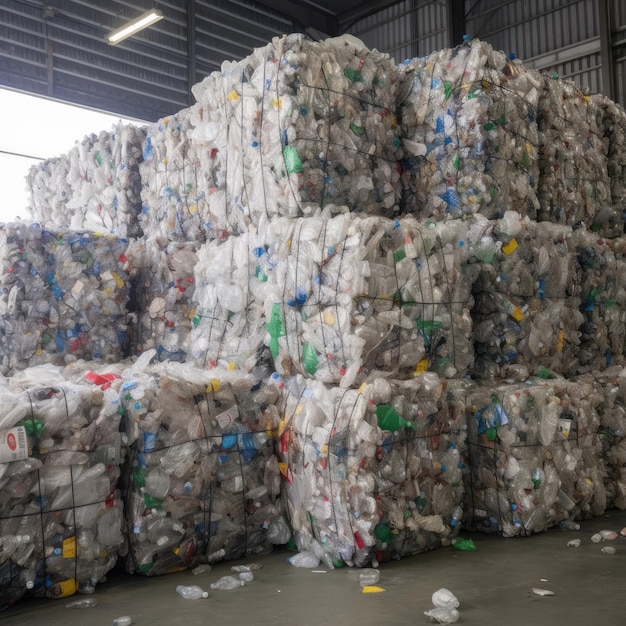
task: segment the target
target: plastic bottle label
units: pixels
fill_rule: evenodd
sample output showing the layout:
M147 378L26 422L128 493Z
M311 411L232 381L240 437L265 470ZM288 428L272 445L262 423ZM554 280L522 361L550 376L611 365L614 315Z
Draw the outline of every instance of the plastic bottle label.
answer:
M62 554L63 558L76 558L76 544L75 537L71 537L63 540Z
M59 582L58 587L61 594L57 597L63 598L75 594L77 591L77 587L75 579L67 579L67 580Z
M28 458L28 443L25 426L19 426L6 430L0 432L0 463L6 463L14 461L21 460Z
M216 416L215 418L219 425L222 430L229 428L232 424L238 420L239 415L239 411L237 405L231 407L226 411Z

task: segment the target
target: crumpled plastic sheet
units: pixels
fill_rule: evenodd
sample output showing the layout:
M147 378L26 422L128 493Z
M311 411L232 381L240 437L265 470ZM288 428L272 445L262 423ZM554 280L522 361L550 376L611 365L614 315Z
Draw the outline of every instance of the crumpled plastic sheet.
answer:
M397 68L388 54L368 49L357 39L349 35L317 42L308 41L301 33L276 38L241 61L223 63L221 72L214 72L191 89L202 109L202 118L193 131L193 140L207 156L202 166L207 168L205 193L212 227L231 232L245 232L250 224L256 225L261 217L302 216L330 204L348 206L352 211L393 215L397 209L398 160L402 154L395 119Z
M538 194L541 205L537 219L576 226L582 223L588 228L596 227L608 236L612 230L623 231L621 210L616 216L612 206L611 185L608 172L607 147L604 141L602 108L598 107L595 100L583 94L573 81L546 77L539 103L538 123L540 135L539 164L541 169Z
M626 202L626 112L622 105L614 102L605 96L597 94L591 98L602 111L602 124L601 129L605 142L608 146L607 151L607 168L611 186L611 205L615 213L616 218L622 222L622 233L623 231L623 223L626 218L623 213L623 208Z
M274 246L264 230L257 233L246 233L204 243L198 251L198 261L194 268L194 289L190 311L191 329L184 341L183 346L187 361L206 369L238 370L252 373L259 379L267 378L272 372L271 356L265 347L266 323L264 304L273 288L273 282L270 278L274 268Z
M194 269L198 259L199 244L193 241L187 242L169 241L163 238L143 238L129 242L127 253L133 297L129 305L132 322L129 323L130 343L130 354L137 355L154 348L159 361L185 362L187 354L183 344L192 328L191 320L195 287Z
M603 514L607 505L604 478L605 471L601 440L598 435L599 415L603 400L602 391L591 378L580 377L576 379L531 380L523 384L511 384L495 387L491 384L483 384L466 395L467 419L467 440L470 472L466 474L466 525L469 530L498 533L507 537L522 536L544 531L566 520L584 519Z
M626 509L626 376L626 370L619 366L614 366L600 372L593 372L595 383L601 386L604 401L599 412L600 418L599 436L603 446L602 454L605 462L605 484L607 504L607 509L617 508L622 510Z
M571 240L573 232L569 226L537 222L512 211L507 211L501 220L495 221L489 235L475 251L481 263L481 273L473 288L475 306L472 311L476 357L472 373L479 379L500 378L521 381L546 369L558 374L571 375L580 372L581 327L584 321L581 311L581 285L583 272L578 261L576 247Z
M591 372L604 369L614 364L625 364L624 352L626 335L626 289L624 285L624 276L626 272L626 238L622 236L614 239L604 238L584 229L578 229L573 233L570 244L571 250L575 252L581 266L580 286L584 321L581 327L580 365L579 372Z
M447 545L461 527L451 521L454 508L462 503L464 463L464 412L457 425L451 418L447 403L446 382L430 371L410 381L377 378L357 389L346 389L298 377L286 380L283 387L278 447L283 479L283 495L298 550L313 552L330 568L343 566L363 567L387 560L416 554Z
M0 231L0 371L6 375L33 365L50 362L57 364L69 363L78 359L88 359L115 362L124 358L128 343L126 309L129 292L126 251L127 240L81 231L56 232L42 228L37 224L14 222L2 225Z
M400 67L402 87L399 97L400 118L404 153L401 163L402 210L421 216L441 219L479 212L491 218L500 217L508 208L535 218L539 207L537 188L539 175L537 111L543 80L538 72L526 69L519 60L511 59L484 42L472 40L452 49L444 49L427 56L405 61Z
M126 561L126 570L150 576L164 574L182 567L194 567L198 564L253 556L270 551L274 527L282 521L282 505L279 498L280 478L277 458L274 452L274 429L278 420L275 386L259 385L255 377L232 373L213 378L214 374L178 363L152 365L123 383L121 395L126 441L130 448L125 474L126 494L126 510L129 532L129 551Z
M270 278L277 287L265 304L267 327L266 342L272 352L276 369L281 376L299 374L347 387L376 375L406 378L425 370L435 371L447 377L462 376L468 373L474 358L470 310L473 304L471 288L479 269L478 264L467 263L490 222L480 215L446 222L421 221L408 217L397 220L344 213L331 218L323 214L316 218L277 219L272 221L276 266Z
M216 237L218 233L210 219L209 200L205 191L206 184L202 177L210 177L213 170L213 160L211 156L211 149L205 150L198 141L193 140L193 133L202 119L202 108L198 104L161 119L147 127L147 134L143 148L143 160L140 166L143 208L139 219L144 233L148 237L165 237L173 241L200 242Z
M55 159L50 159L31 168L28 178L31 193L30 218L52 229L91 230L121 237L136 237L141 235L138 217L141 212L141 183L139 171L145 134L144 129L120 122L113 126L112 130L89 134L81 141L77 141L67 154Z
M120 420L118 391L109 383L103 387L87 381L79 372L67 373L59 368L41 366L18 373L15 378L2 380L0 387L0 430L3 442L10 443L8 429L18 427L26 444L25 456L19 455L12 461L5 457L0 467L0 605L5 608L23 597L59 598L78 593L93 593L94 588L116 564L118 556L125 548L122 498L118 489L118 480L124 453L119 430ZM21 450L18 436L17 454Z

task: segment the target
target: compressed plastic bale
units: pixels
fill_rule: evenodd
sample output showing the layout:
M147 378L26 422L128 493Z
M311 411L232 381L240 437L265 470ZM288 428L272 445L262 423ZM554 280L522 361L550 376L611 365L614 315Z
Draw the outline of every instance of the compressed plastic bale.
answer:
M428 56L407 61L400 66L402 89L399 96L399 113L404 154L401 164L402 210L421 216L442 219L480 212L489 217L500 217L508 208L535 218L539 205L537 194L538 174L538 142L537 109L543 82L538 72L524 68L522 63L495 50L485 42L472 39L453 49L443 49Z
M624 393L626 389L626 371L620 366L614 366L601 371L595 372L591 375L601 388L604 401L599 411L600 417L600 424L598 434L602 444L602 456L605 462L606 472L604 478L606 494L606 509L617 508L622 510L626 508L626 441L624 437L626 433L626 406Z
M477 274L478 265L470 263L475 245L482 237L489 221L479 216L464 221L452 220L445 223L422 222L409 217L398 220L376 217L363 217L345 213L328 219L325 215L313 218L277 219L272 222L271 229L276 246L276 266L270 278L276 285L272 299L266 300L267 344L271 349L277 372L284 377L297 373L326 382L349 386L377 373L405 379L425 370L436 371L448 377L466 375L473 361L471 316L471 286Z
M564 376L580 372L581 328L585 319L581 311L581 281L582 271L578 260L576 246L572 241L573 232L570 227L545 223L539 223L512 211L507 211L500 220L495 221L489 237L476 252L481 264L480 274L472 289L475 302L472 314L474 324L475 358L473 374L480 379L497 378L523 380L545 369Z
M126 240L83 231L54 232L33 224L15 222L3 225L0 234L0 342L1 370L6 375L33 365L49 362L60 364L82 359L116 362L125 356L127 348L127 303L129 292L126 251Z
M568 380L564 379L547 380L533 379L524 384L512 384L495 387L483 384L466 395L468 424L467 439L470 472L466 475L466 524L469 529L482 532L496 532L508 537L521 536L544 531L564 520L581 519L602 514L606 507L606 493L603 480L604 468L601 443L597 433L602 394L591 379Z
M538 194L541 205L537 219L576 226L582 223L588 228L592 227L608 234L613 230L623 230L621 214L616 215L612 207L610 178L608 174L607 149L603 136L602 111L595 100L583 94L574 82L545 76L538 109L538 123L540 135L539 166L540 172Z
M187 355L184 342L192 327L191 322L195 284L194 271L198 258L199 243L170 241L161 238L144 238L130 242L127 252L133 299L129 306L133 322L129 324L130 342L130 353L136 355L156 348L158 360L184 362Z
M145 142L143 148L143 160L140 166L142 209L140 221L144 234L149 237L164 237L172 241L201 242L214 236L216 231L210 219L202 176L209 176L213 162L204 152L198 142L192 140L192 133L200 121L201 111L199 105L194 105L147 126Z
M31 194L30 217L51 229L91 230L121 237L133 237L142 235L138 220L141 209L139 167L142 157L142 147L145 134L144 129L119 122L110 131L88 134L63 156L58 159L46 161L43 166L33 166L29 179ZM48 190L42 194L43 172L49 172ZM46 202L45 197L53 194Z
M447 544L461 527L452 522L453 510L462 502L464 453L457 445L457 435L448 418L445 381L433 373L425 373L410 381L377 378L357 389L346 389L296 377L284 383L278 446L283 480L283 494L298 550L312 552L330 568L345 564L357 567L427 551Z
M570 245L577 255L581 268L580 284L584 322L581 327L580 372L590 372L604 369L614 364L624 365L624 343L626 335L626 317L624 310L626 303L626 291L623 284L623 277L626 270L626 238L622 236L614 239L607 239L587 230L579 229L573 234Z
M68 153L57 157L49 158L31 167L26 177L26 188L29 199L27 209L33 220L41 222L46 226L57 220L64 220L66 227L69 222L70 210L66 208L66 204L73 196L70 184L67 179L70 169L70 159Z
M275 390L241 374L213 378L206 372L176 362L149 367L123 382L121 390L126 439L130 449L125 472L127 521L129 530L129 549L126 561L126 570L151 576L222 559L230 560L264 553L272 548L267 529L283 514L278 496L280 485L277 457L274 453L272 433L277 414L273 400Z
M79 382L58 382L62 377L53 377L53 384L46 386L45 370L35 373L28 384L22 376L20 386L12 382L1 389L2 403L1 428L4 435L12 429L18 431L11 459L4 456L1 467L0 530L3 548L0 554L0 605L12 604L23 596L55 598L68 596L77 592L93 593L94 588L116 564L118 555L124 548L123 509L118 484L124 451L119 430L120 420L118 394L110 382L105 390L83 379ZM10 437L3 452L10 451Z
M189 316L191 328L184 341L183 347L189 362L206 369L235 369L252 372L260 379L267 378L273 370L269 353L264 346L266 320L264 306L273 287L273 282L270 277L274 269L274 243L271 237L261 231L255 233L245 233L211 241L201 246L198 252L198 262L194 268L194 288ZM269 369L265 372L260 372L264 367Z
M626 201L626 151L624 147L626 138L626 113L623 106L602 95L595 95L591 98L600 109L602 114L602 123L601 130L605 144L607 144L607 169L611 187L611 204L612 213L617 221L622 223L622 233L624 218L623 208Z
M242 61L222 64L222 72L214 72L192 89L198 103L202 105L202 119L194 131L194 140L210 158L203 161L209 169L203 179L208 185L205 191L212 220L216 227L233 232L241 232L265 217L306 215L329 204L349 206L351 210L368 213L393 214L397 208L397 161L401 155L395 116L397 69L388 55L367 48L357 39L349 35L317 42L309 41L300 33L277 38Z

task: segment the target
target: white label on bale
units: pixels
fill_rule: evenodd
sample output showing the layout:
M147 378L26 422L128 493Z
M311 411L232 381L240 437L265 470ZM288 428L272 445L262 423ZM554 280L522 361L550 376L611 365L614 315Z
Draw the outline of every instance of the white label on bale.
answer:
M24 459L28 458L28 441L25 427L20 426L5 430L0 432L0 463L5 463Z
M231 426L239 417L239 413L238 406L234 405L224 412L216 416L215 418L219 425L222 430L224 430Z

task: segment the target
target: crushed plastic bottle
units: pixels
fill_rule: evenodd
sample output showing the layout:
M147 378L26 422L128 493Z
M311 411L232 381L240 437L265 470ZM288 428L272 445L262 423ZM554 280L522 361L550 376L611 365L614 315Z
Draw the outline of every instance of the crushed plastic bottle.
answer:
M66 608L75 608L79 609L86 608L92 608L98 606L98 601L94 598L82 598L70 602L66 604Z
M176 591L182 598L186 599L195 600L208 597L208 592L203 591L202 588L197 585L179 585L176 587Z
M366 568L361 570L359 574L359 583L361 587L376 585L380 579L380 572L378 569L370 568Z
M246 584L245 581L233 576L228 575L222 577L210 585L212 590L233 590L242 587Z
M130 626L133 622L131 616L130 616L124 615L126 616L120 616L116 618L114 618L113 622L113 626Z
M303 568L307 568L311 569L319 566L321 560L316 555L310 552L304 551L291 556L287 558L287 563L296 567Z
M453 608L435 608L423 613L432 620L440 624L449 624L457 622L459 618L459 611Z
M434 592L432 596L432 601L435 607L438 608L457 609L459 606L459 602L455 595L452 592L445 588L441 588Z

